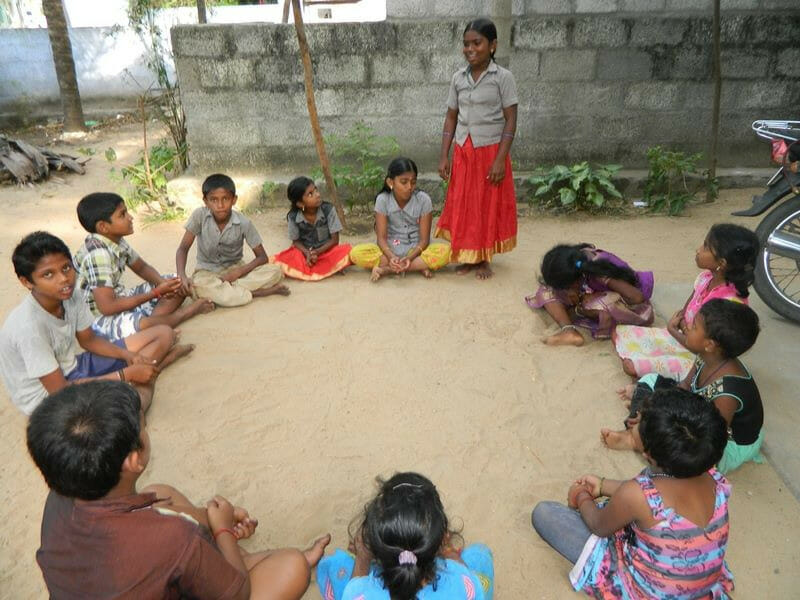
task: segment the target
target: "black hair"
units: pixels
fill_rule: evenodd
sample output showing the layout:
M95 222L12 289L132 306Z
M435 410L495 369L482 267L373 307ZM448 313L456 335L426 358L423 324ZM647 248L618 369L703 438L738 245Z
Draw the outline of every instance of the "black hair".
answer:
M431 481L417 472L397 473L387 480L376 479L379 489L377 496L366 505L360 530L364 543L379 566L380 576L392 600L413 600L425 581L436 587L436 558L449 531L449 523L437 490ZM400 556L403 551L413 552L415 562L406 561L400 565Z
M205 179L202 185L202 193L204 197L213 190L221 188L229 192L235 196L236 194L236 190L234 182L228 175L216 173L209 176Z
M309 186L314 184L313 180L304 176L298 176L290 181L287 187L287 196L291 206L289 212L287 215L287 219L291 214L296 214L299 209L296 204L301 201L305 193Z
M666 474L679 478L695 477L707 471L721 460L728 439L727 424L715 405L698 395L677 386L664 389L657 389L642 408L639 430L644 450Z
M102 380L68 386L44 400L32 413L27 428L27 443L30 454L52 490L65 497L93 500L103 497L119 482L123 462L131 451L141 449L140 399L137 391L128 383Z
M397 157L390 162L387 169L387 173L383 181L383 186L379 193L391 192L391 190L386 181L386 179L392 179L407 172L413 172L416 177L418 174L418 168L416 164L412 159L405 157Z
M707 246L718 260L724 259L726 263L724 276L726 281L734 285L740 297L745 298L749 295L748 288L753 284L755 266L760 246L758 238L751 230L735 224L723 223L713 225L706 237Z
M462 36L469 31L475 31L487 39L490 43L498 39L497 30L495 25L491 20L484 18L480 18L469 22L466 26L462 34ZM494 60L495 51L491 52L491 53L491 59Z
M545 254L541 263L541 283L556 289L566 289L578 281L584 276L606 277L623 280L632 285L638 286L638 280L634 271L627 267L618 266L605 259L590 260L586 255L584 249L594 249L593 245L585 243L574 245L558 244Z
M47 232L37 231L26 235L15 248L12 255L12 260L16 275L26 279L32 283L31 277L39 261L48 254L61 254L72 260L70 251L66 244L60 239Z
M96 192L83 197L79 202L77 206L77 212L78 220L86 231L90 233L96 233L96 224L100 221L110 222L112 215L119 205L124 203L124 198L114 193Z
M755 311L743 303L724 299L714 299L705 303L700 309L698 314L703 318L704 327L707 337L718 344L726 358L735 358L743 354L753 346L759 334L759 318Z

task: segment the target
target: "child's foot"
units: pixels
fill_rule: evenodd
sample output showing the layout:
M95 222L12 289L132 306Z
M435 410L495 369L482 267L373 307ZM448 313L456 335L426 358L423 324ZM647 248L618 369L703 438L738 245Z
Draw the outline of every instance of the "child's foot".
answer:
M601 439L607 448L617 450L634 450L634 441L633 436L630 431L626 430L618 431L613 431L607 428L601 428Z
M432 278L433 277L433 273L429 270L431 269L423 269L421 272L424 277L428 279Z
M564 329L543 339L543 342L548 345L555 346L571 345L574 346L582 346L585 341L582 335L577 330L570 328Z
M161 370L168 366L177 360L191 353L195 348L195 344L175 344L164 357L158 367Z
M276 295L289 296L291 292L287 286L283 284L277 284L268 288L261 288L253 291L252 293L253 297L264 297L272 295Z
M196 315L209 313L216 308L214 302L206 298L202 298L193 302L184 308L179 309L175 312L181 315L181 321L188 319Z
M636 388L636 384L632 383L617 389L616 391L620 399L629 403L631 401Z
M621 358L623 371L628 375L632 377L638 378L633 362L630 359L624 358L622 360Z
M475 277L480 280L485 280L490 278L493 276L493 272L488 261L484 261L475 266Z
M371 272L370 281L373 282L377 282L381 277L389 272L389 268L385 268L378 265L373 268Z
M310 567L313 569L321 559L324 553L325 548L331 541L331 534L326 534L319 538L308 548L302 552L303 553Z
M476 266L475 264L461 264L460 266L456 268L456 274L460 275L464 275L468 273L473 270Z

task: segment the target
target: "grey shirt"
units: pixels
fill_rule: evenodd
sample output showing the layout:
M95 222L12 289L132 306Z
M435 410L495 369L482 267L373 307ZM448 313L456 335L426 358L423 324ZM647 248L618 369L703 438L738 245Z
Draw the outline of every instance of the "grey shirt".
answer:
M76 355L82 352L77 344L76 332L90 328L94 319L80 289L76 288L71 298L63 302L64 318L60 319L49 313L29 294L8 316L0 332L0 373L13 403L25 414L30 415L43 399L49 394L38 379L60 368L65 377L77 366Z
M478 147L495 144L500 142L505 124L503 109L518 104L517 90L514 78L510 71L492 61L475 83L472 79L469 65L458 71L453 75L447 101L447 108L459 110L455 138L456 144L463 145L470 135L473 146Z
M327 202L323 202L317 210L316 220L313 224L308 222L303 212L299 210L290 212L287 218L288 224L288 235L291 241L299 241L307 248L311 249L320 247L330 240L332 234L342 231L342 225L334 206Z
M375 212L387 215L387 241L393 253L397 256L403 257L420 242L420 221L422 216L432 212L432 201L428 194L420 190L416 190L406 204L401 210L392 192L382 192L376 197L375 206Z
M237 211L232 211L231 216L221 232L210 210L205 206L197 209L191 214L184 228L196 236L197 246L197 269L202 269L219 272L241 261L243 254L243 242L246 241L250 247L254 248L262 244L262 239L252 223L249 219Z

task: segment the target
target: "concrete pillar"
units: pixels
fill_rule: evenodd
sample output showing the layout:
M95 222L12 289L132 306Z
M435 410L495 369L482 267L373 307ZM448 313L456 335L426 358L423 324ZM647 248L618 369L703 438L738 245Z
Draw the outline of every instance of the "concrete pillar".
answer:
M491 18L497 27L498 37L497 49L495 55L496 62L502 66L508 68L510 60L510 55L512 27L512 0L491 0Z

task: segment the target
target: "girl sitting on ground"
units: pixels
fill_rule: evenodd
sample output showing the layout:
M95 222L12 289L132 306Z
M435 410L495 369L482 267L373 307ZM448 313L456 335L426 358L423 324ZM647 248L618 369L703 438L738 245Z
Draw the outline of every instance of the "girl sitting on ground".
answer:
M290 182L287 189L287 194L291 207L287 215L289 237L293 246L272 257L270 261L279 265L285 276L306 281L318 281L343 270L350 264L349 255L351 248L349 244L339 244L339 233L342 229L342 224L333 205L323 201L314 181L301 175Z
M650 465L633 479L622 482L586 474L574 483L568 493L568 507L556 502L539 502L532 514L533 526L542 538L574 565L569 576L575 590L582 590L594 598L612 599L635 598L665 599L678 598L727 598L733 587L732 576L724 559L729 533L728 512L729 482L713 467L722 457L727 438L725 421L714 406L686 390L675 388L656 392L642 411L640 430L645 456ZM597 504L594 499L607 495L608 500Z
M409 271L420 271L427 278L432 277L432 272L448 264L450 259L450 245L443 243L430 243L432 220L432 203L430 197L423 191L416 189L418 170L414 161L408 158L399 157L390 162L383 187L375 199L375 228L377 236L377 244L358 244L351 250L350 259L354 264L372 270L371 280L375 282L388 273L403 274Z
M642 450L642 443L636 428L641 402L652 394L654 390L676 386L699 395L715 405L727 423L729 436L723 456L717 467L723 474L731 471L748 461L761 462L760 450L763 440L763 407L758 388L750 372L738 358L753 346L759 334L759 318L752 309L742 303L716 299L703 305L686 333L685 346L697 355L694 365L684 380L679 382L653 374L645 375L636 386L631 385L623 391L624 398L631 401L629 417L626 421L626 429L621 431L601 430L601 437L609 448Z
M408 472L396 474L387 481L377 480L379 488L377 496L367 504L351 543L350 552L339 550L319 563L316 576L321 595L327 600L414 600L418 598L449 600L491 600L493 592L493 560L490 550L484 545L476 544L461 548L460 535L451 531L439 494L431 481L419 474Z
M653 310L649 301L653 288L653 275L651 271L636 272L624 261L612 253L597 249L591 244L582 243L577 245L557 245L546 253L541 264L540 286L535 295L524 298L531 308L544 308L559 326L559 330L542 341L549 345L568 345L581 346L585 341L577 327L588 328L595 339L608 339L617 323L648 325L653 322Z
M653 373L679 380L684 378L693 364L694 356L685 346L686 332L702 304L716 298L748 303L748 289L753 282L755 262L759 249L758 239L752 231L734 224L717 224L712 226L701 247L697 249L695 262L702 271L695 280L693 292L683 307L672 316L666 328L647 328L636 326L618 326L613 337L616 351L621 358L624 372L633 377Z

